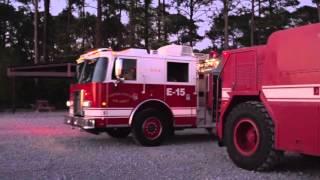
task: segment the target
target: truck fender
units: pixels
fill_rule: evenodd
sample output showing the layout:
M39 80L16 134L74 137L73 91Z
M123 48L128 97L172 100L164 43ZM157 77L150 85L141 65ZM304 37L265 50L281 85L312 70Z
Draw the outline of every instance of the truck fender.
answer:
M133 119L135 115L138 111L141 108L148 103L152 104L153 103L159 104L159 103L169 111L171 116L173 117L173 113L169 105L163 101L158 99L150 99L143 101L136 106L131 113L129 117L129 123L130 127L132 125Z

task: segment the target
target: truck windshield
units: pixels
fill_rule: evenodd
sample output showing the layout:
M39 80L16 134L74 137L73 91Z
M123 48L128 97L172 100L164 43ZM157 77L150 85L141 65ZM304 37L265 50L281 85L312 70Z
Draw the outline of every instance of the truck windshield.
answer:
M98 82L103 82L105 79L106 74L107 70L108 62L108 58L96 58L94 59L88 59L81 63L77 65L77 73L76 75L78 84L79 83Z

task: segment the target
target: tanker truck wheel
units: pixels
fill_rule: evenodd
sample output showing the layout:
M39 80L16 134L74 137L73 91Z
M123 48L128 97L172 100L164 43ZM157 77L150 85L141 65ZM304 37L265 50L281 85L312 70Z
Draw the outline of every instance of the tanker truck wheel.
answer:
M129 135L131 131L130 128L109 128L107 129L106 130L107 134L112 137L115 138L125 138Z
M144 146L156 146L160 145L167 136L168 134L168 125L167 125L164 117L159 112L154 109L145 109L138 113L134 119L132 126L133 137L134 137L135 142Z
M274 126L272 121L262 103L253 101L249 101L238 105L229 113L225 127L225 141L227 148L228 154L232 161L239 167L244 169L251 170L263 171L270 170L280 159L282 152L278 151L274 149Z

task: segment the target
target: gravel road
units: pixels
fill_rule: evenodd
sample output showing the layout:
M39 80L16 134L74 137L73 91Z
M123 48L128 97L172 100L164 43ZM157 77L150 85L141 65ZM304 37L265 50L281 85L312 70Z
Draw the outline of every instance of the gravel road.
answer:
M295 154L289 154L273 172L251 172L237 168L228 158L225 148L220 148L211 136L201 129L178 131L176 135L160 147L143 147L135 145L131 136L122 140L113 139L106 134L92 135L69 127L63 124L63 112L45 113L15 113L17 114L0 113L0 179L118 179L179 179L183 180L194 179L255 179L320 179L320 159L307 159Z

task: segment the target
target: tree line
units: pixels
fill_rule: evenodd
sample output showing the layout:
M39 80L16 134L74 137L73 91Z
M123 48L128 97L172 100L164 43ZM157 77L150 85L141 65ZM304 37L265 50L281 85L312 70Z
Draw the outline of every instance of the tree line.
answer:
M12 52L21 62L33 64L57 61L78 55L87 49L103 47L110 47L117 50L132 47L151 49L170 43L186 44L192 46L204 38L209 38L212 43L207 48L224 49L263 44L271 33L277 30L317 22L320 17L320 6L319 0L313 0L315 7L304 6L298 8L299 0L110 0L106 1L100 0L66 0L66 7L56 16L51 15L50 7L57 6L54 1L46 0L2 0L0 6L0 47L3 51ZM203 37L198 32L199 22L206 20L210 28ZM88 13L87 8L95 9L96 13ZM123 22L124 16L128 23ZM41 12L39 8L40 4L42 8ZM92 7L93 2L96 6ZM172 40L173 35L176 39Z
M296 0L65 0L66 5L58 15L52 15L51 8L58 5L57 1L47 0L0 0L0 83L9 83L5 77L6 67L10 65L47 63L68 61L73 62L75 58L88 49L103 47L110 47L115 50L119 50L131 47L153 49L171 43L193 45L207 37L211 42L206 49L200 51L207 52L213 49L221 51L225 49L264 44L271 33L275 31L301 25L319 22L320 16L320 0L312 0L313 6L299 6L300 2ZM3 94L9 94L10 88L0 88L0 101L8 103L8 96ZM209 28L204 35L198 32L201 24L206 24Z

